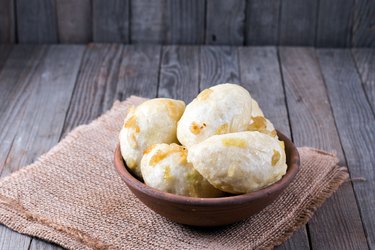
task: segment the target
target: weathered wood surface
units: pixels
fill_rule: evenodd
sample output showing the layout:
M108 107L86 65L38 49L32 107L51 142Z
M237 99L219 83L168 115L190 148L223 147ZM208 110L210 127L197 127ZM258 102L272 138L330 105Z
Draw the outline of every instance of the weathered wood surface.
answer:
M355 64L350 50L319 50L319 61L313 48L280 48L279 62L276 47L182 46L167 46L103 44L92 44L88 46L0 46L0 139L2 143L0 150L0 165L4 176L31 162L53 145L77 125L89 122L111 107L115 99L123 100L133 94L149 97L171 97L191 101L199 91L215 84L226 82L239 82L248 89L275 126L293 139L299 145L310 145L337 152L342 164L347 164L352 177L366 177L364 182L353 182L355 194L351 182L345 184L318 210L308 225L308 231L302 229L277 249L365 249L374 247L373 231L374 219L373 199L369 199L373 192L374 181L373 166L375 151L371 143L374 139L375 117L365 93L367 84L372 84L373 50L354 50ZM57 246L14 232L4 226L0 226L0 249L58 249ZM362 90L361 78L364 86Z
M318 17L317 23L316 46L319 47L350 47L351 41L351 30L353 18L352 16L352 12L354 4L354 0L325 0L319 2Z
M92 9L90 0L56 0L57 17L58 31L59 43L87 43L92 41L92 24L91 9Z
M363 86L367 97L374 113L375 113L375 51L371 49L354 49L353 54L355 61L357 67L361 77Z
M198 93L199 87L199 58L200 48L196 46L164 46L162 52L159 87L158 90L158 96L171 98L180 99L188 103L192 101Z
M280 11L280 7L283 1L279 0L248 0L247 4L246 15L246 45L278 45L279 41Z
M348 166L352 177L363 177L366 181L358 182L353 182L353 185L360 210L362 219L370 249L375 249L375 201L374 197L375 189L375 173L374 169L375 155L375 135L374 131L375 125L375 115L368 102L361 86L361 81L355 67L353 59L349 50L330 50L319 50L319 57L325 82L327 87L332 108L344 152L346 156Z
M92 6L93 16L93 42L108 42L129 43L130 39L129 16L130 18L130 0L93 0Z
M371 0L355 0L353 15L353 19L352 32L353 35L352 40L352 47L375 47L375 1Z
M76 43L103 42L168 44L185 44L238 45L297 45L325 47L375 47L375 2L371 0L338 0L316 1L290 0L155 0L78 0L0 0L0 43L18 42L23 43Z
M234 0L230 1L226 0L207 0L207 10L205 42L206 44L219 45L244 45L245 11L246 0Z
M18 41L21 43L57 43L58 41L57 19L56 10L56 5L54 0L17 0L16 6L17 16L17 29Z
M14 43L15 41L15 25L14 6L14 1L16 0L0 0L0 43Z
M289 113L289 117L292 129L294 142L299 146L310 146L319 148L330 151L335 151L342 164L345 164L345 160L336 128L335 123L316 55L314 49L308 48L280 48L280 59L285 87ZM311 246L314 249L365 249L367 246L366 239L352 187L350 183L346 183L317 211L315 215L308 224Z
M317 9L318 5L318 1L292 0L282 0L280 18L279 45L306 46L310 46L315 44Z
M15 48L8 61L10 63L2 69L0 80L1 86L7 87L9 101L5 111L1 113L1 120L7 120L9 126L0 126L11 133L2 133L1 141L5 141L5 146L3 143L1 148L9 151L4 154L2 149L0 153L1 161L1 177L6 176L22 167L35 161L37 157L45 152L58 142L67 110L69 105L80 63L81 57L83 50L83 46L68 46L34 47L27 46ZM16 233L2 226L0 229L1 234L10 239L4 249L27 249L30 244L30 237ZM16 65L21 63L21 72L14 72L14 67L20 66ZM9 86L9 78L14 78L16 81L13 86ZM18 79L12 74L21 73L24 72ZM23 58L27 58L26 65L22 67ZM10 77L3 82L2 77Z

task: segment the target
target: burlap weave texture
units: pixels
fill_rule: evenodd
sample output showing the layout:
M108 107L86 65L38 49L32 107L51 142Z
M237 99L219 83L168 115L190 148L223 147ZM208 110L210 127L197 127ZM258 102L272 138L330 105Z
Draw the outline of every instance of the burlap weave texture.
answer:
M294 181L277 200L257 215L237 224L219 228L199 229L176 224L162 217L150 210L138 200L128 189L117 174L113 166L113 154L115 146L118 142L118 134L128 107L140 103L145 99L132 97L124 102L116 102L112 109L90 124L78 127L57 145L36 162L5 178L0 181L0 222L19 232L48 240L70 249L126 249L137 248L160 249L199 249L204 248L227 249L266 249L282 243L309 220L313 213L339 186L348 176L346 170L337 166L338 160L334 155L319 150L308 148L299 148L301 159L301 169Z

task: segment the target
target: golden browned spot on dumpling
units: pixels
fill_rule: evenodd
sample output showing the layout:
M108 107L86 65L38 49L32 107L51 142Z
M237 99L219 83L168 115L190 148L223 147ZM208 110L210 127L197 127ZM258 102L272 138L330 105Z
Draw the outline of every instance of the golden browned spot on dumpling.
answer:
M143 154L148 154L149 153L155 148L156 144L155 144L153 145L152 145L147 148L145 149L147 150L144 150Z
M136 116L132 115L134 116L132 116L125 122L124 127L125 128L134 128L137 133L141 132L140 131L140 129L138 125L137 126Z
M284 141L279 141L279 145L281 146L282 150L286 151L285 150L285 146Z
M272 166L275 166L280 159L281 155L280 154L277 150L274 149L273 151L272 162L271 161Z
M275 137L277 136L277 131L275 129L270 132L270 136Z
M178 108L177 104L170 100L162 100L166 105L168 112L169 116L173 118L174 119L178 119L180 115L181 112L179 112L179 106Z
M255 117L251 117L251 119L253 122L249 125L248 130L251 131L258 131L265 130L266 128L266 119L262 116L257 116Z
M203 128L204 129L207 126L206 123L202 123L202 125L197 124L196 122L192 122L191 126L190 127L190 131L194 134L199 134Z
M131 145L131 146L133 149L137 148L138 144L137 146L137 141L135 135L136 137L135 133L131 133L131 138L133 142Z
M127 166L131 169L135 168L136 166L136 161L133 159L128 159L126 162Z
M223 138L222 141L223 145L226 146L233 146L237 147L246 148L247 146L247 144L245 140L240 138Z
M201 100L206 100L208 97L213 91L214 90L207 88L209 89L204 89L197 97L198 100L203 101Z
M170 166L166 166L164 169L164 176L163 176L165 181L169 181L172 177L171 175L171 171Z
M171 144L171 146L169 150L164 152L160 150L157 151L151 158L149 164L151 166L155 166L156 164L164 159L170 155L174 153L180 153L182 156L182 161L184 157L185 158L186 158L185 154L187 155L186 149L176 144Z
M218 135L228 133L228 123L225 123L221 125L217 128L216 133Z

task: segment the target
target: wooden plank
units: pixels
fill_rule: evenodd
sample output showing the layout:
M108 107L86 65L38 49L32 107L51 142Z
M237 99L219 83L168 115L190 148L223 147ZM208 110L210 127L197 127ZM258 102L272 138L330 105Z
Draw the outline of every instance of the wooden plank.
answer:
M81 46L51 46L46 53L45 47L33 47L26 46L22 47L16 47L9 59L9 63L4 68L0 77L0 83L3 77L21 75L20 78L15 77L17 91L13 90L10 99L13 100L8 107L8 111L2 114L2 119L6 120L8 125L14 127L11 134L13 138L9 137L8 130L3 130L0 136L11 143L6 143L9 149L6 154L0 154L2 167L1 170L1 177L6 176L17 170L21 167L34 161L36 157L48 150L52 145L56 144L59 138L72 93L83 49ZM28 249L31 238L27 236L19 234L1 225L0 232L3 236L2 243L8 249ZM30 54L31 58L26 65L21 63ZM70 62L68 65L66 61Z
M113 102L117 99L124 100L132 95L137 95L145 97L154 98L157 92L157 86L160 58L160 46L131 46L94 44L89 46L85 52L77 82L68 113L65 120L63 134L67 133L75 127L81 124L87 123L99 116L102 113L112 107Z
M16 8L17 10L17 31L18 39L19 43L54 43L58 42L57 27L56 8L55 4L55 0L36 0L32 1L28 0L17 0Z
M373 49L353 49L353 54L356 64L357 67L360 74L365 92L366 95L372 108L373 112L375 112L375 50Z
M353 13L352 42L352 47L375 47L375 1L371 0L355 0Z
M316 42L316 46L321 47L350 47L351 45L352 12L353 8L353 0L342 0L338 1L334 0L326 0L324 1L320 1L319 4L317 26Z
M130 0L93 0L93 42L112 42L129 43L130 29L129 25L130 13Z
M28 250L64 250L61 247L52 243L40 240L39 239L33 238L31 242L30 246Z
M277 45L278 43L279 35L278 31L279 27L280 6L281 2L280 0L248 0L246 11L246 45Z
M199 55L200 51L198 46L172 46L164 46L162 50L162 54L159 85L158 92L158 97L165 97L183 100L186 104L192 101L196 96L199 90Z
M318 5L318 1L288 0L283 0L281 3L279 44L282 45L307 46L314 45L315 41L317 9Z
M375 192L375 174L374 170L375 154L375 135L374 131L375 125L375 118L370 106L366 99L365 93L361 87L361 81L354 64L351 54L349 50L335 50L323 49L318 53L324 77L336 123L346 157L348 166L353 177L364 177L366 180L362 182L353 182L354 188L360 209L363 223L365 227L369 248L371 249L375 248L375 199L371 198Z
M202 90L221 83L240 83L240 77L238 59L238 52L236 47L222 46L201 46L200 49L201 50L200 57L200 92Z
M207 8L206 27L205 44L222 45L244 45L244 35L245 13L245 0L207 0Z
M202 44L204 41L204 22L205 2L198 0L156 0L154 1L139 0L135 1L131 1L131 43L138 43L171 44Z
M167 11L166 16L167 20L166 41L167 44L204 44L205 17L205 1L199 0L167 0Z
M308 48L291 48L280 48L280 57L290 119L294 142L299 146L310 146L336 152L342 164L345 164L345 160L332 112L314 49ZM366 239L361 219L352 187L349 182L342 185L338 191L330 198L326 202L315 214L308 224L312 249L367 249Z
M0 172L4 167L7 156L12 145L22 118L28 98L28 93L30 93L30 87L28 87L30 80L46 51L46 47L36 46L26 46L16 46L9 56L0 73L0 139L1 143L0 152Z
M92 41L92 33L91 0L56 0L57 15L58 33L60 43L87 43Z
M24 239L29 239L30 241L30 238L24 235L17 233L16 232L9 229L2 225L0 225L0 250L8 250L12 249L23 250L27 250L30 242Z
M14 0L0 0L0 7L1 5L0 12L0 43L14 43L15 41L15 24L14 11L15 13L14 6Z
M11 45L6 45L2 44L1 46L0 44L0 73L2 69L5 66L7 59L11 52L13 48L13 46Z
M131 1L130 4L131 8L130 35L130 39L131 43L150 43L161 44L165 42L166 38L166 34L164 31L165 26L166 28L165 19L166 0L155 0L151 1L145 0L139 0L135 1Z
M266 117L273 123L275 127L291 139L290 125L288 119L288 114L280 70L277 55L277 51L275 47L241 47L239 50L239 55L241 82L250 91L253 98L257 100ZM309 249L309 243L305 227L304 227L294 234L286 243L279 247L281 249Z

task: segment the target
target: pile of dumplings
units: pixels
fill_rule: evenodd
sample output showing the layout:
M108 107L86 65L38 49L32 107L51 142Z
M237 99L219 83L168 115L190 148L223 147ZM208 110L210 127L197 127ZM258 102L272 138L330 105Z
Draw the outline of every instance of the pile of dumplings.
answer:
M145 184L165 192L192 197L220 197L230 194L241 194L255 191L270 185L280 180L287 170L285 150L283 142L279 140L275 129L271 122L265 117L257 102L253 99L248 91L239 85L226 83L203 90L187 107L183 101L164 98L158 98L149 100L136 107L130 108L119 136L121 153L130 171L144 180Z

